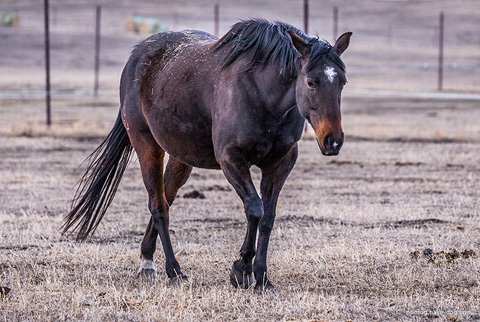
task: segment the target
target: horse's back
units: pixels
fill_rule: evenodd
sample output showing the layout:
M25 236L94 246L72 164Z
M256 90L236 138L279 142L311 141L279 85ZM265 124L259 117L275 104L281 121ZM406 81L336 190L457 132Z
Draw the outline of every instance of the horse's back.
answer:
M122 81L135 81L143 82L147 72L157 72L163 70L168 63L184 50L197 45L207 44L217 40L214 36L205 32L190 30L176 32L165 32L152 35L137 45L132 52L122 76Z

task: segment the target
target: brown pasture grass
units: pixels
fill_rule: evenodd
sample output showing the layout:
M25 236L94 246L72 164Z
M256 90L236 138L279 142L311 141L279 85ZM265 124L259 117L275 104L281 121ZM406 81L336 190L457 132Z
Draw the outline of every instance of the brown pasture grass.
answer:
M34 120L28 136L10 125L19 123L18 116L9 113L16 107L27 119L35 117L27 111L41 110L41 102L3 102L0 111L2 126L0 141L0 286L11 290L7 295L0 295L0 321L327 321L332 320L379 321L470 321L480 319L478 300L480 291L479 190L480 169L478 163L480 151L477 103L384 98L363 98L346 95L343 110L346 142L341 154L334 158L322 158L314 140L307 135L300 143L300 157L281 195L268 260L270 277L276 286L276 294L259 294L252 290L236 290L229 284L228 275L243 240L246 226L241 202L219 171L195 169L171 210L171 233L177 257L192 284L188 288L172 289L163 271L163 254L159 250L154 258L160 275L156 281L143 281L137 277L140 244L148 219L146 192L142 183L138 164L135 157L126 172L115 200L95 235L81 245L58 233L62 218L68 211L75 185L85 166L74 170L100 142L116 115L116 101L97 101L57 102L57 125L48 130ZM451 260L436 258L432 264L422 253L426 248L434 252L474 250L476 256ZM206 199L191 199L182 197L193 190L204 192ZM253 176L257 186L261 174L253 167ZM415 260L410 254L415 251L421 254Z
M346 143L338 158L322 158L310 132L300 143L300 157L281 195L268 259L269 275L276 287L276 294L259 294L251 290L236 290L229 284L228 274L242 243L246 226L241 202L219 171L195 169L171 210L171 232L178 259L191 282L191 288L171 289L163 272L163 254L159 250L154 257L160 276L156 281L143 281L137 277L140 242L149 217L146 194L135 157L127 170L116 198L95 235L82 245L74 242L72 237L62 237L58 231L85 165L75 170L108 132L117 114L118 98L68 100L53 96L53 126L45 128L44 100L0 100L0 321L432 321L479 321L480 238L479 209L480 110L477 102L365 97L345 93L342 108ZM353 43L343 57L349 72L349 87L413 91L436 90L437 32L438 11L446 12L445 90L476 92L479 87L475 34L477 1L394 1L311 1L311 30L331 41L331 8L340 6L340 31L354 31ZM152 2L139 0L134 6L124 1L103 1L102 44L101 90L114 91L131 47L144 36L129 35L123 30L124 18L134 14L146 16L157 14L174 29L198 29L212 31L213 0ZM83 7L55 1L58 23L51 26L54 44L52 74L53 90L73 94L92 89L93 48L81 39L92 38L93 6L97 2L88 0ZM9 46L0 46L0 90L37 90L44 89L42 36L43 19L37 10L20 10L23 24L17 29L1 30ZM221 1L221 34L240 18L255 16L302 25L301 2L277 1L274 11L268 1L243 2ZM451 260L436 257L433 263L421 254L427 248L434 252L474 250L476 256ZM182 197L195 189L205 193L206 199L191 199ZM259 170L252 168L257 187L260 177ZM410 255L417 250L420 255L415 259Z

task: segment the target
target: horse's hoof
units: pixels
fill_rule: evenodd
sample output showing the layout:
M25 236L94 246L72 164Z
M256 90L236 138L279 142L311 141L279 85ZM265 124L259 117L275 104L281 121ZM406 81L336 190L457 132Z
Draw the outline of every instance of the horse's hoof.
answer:
M240 288L247 289L252 285L254 281L253 278L252 273L248 274L245 274L245 273L236 269L235 268L235 264L230 273L230 281L232 285L236 288Z
M175 277L170 278L171 283L174 288L182 287L186 287L190 286L190 284L186 275L180 274L182 275L173 276Z
M143 279L154 279L157 277L157 273L155 269L153 268L141 268L138 273L138 276Z
M255 291L263 293L271 294L275 293L274 288L270 281L267 280L265 284L263 281L257 281L257 282L255 286Z
M143 279L154 279L157 277L157 273L154 265L153 260L151 260L143 259L140 268L137 275Z

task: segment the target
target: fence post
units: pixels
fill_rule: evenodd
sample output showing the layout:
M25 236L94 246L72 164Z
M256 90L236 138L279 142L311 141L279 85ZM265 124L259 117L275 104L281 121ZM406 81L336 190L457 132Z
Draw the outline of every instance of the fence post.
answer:
M219 37L219 5L217 2L214 6L214 35L217 37Z
M333 9L333 42L335 42L337 38L338 32L338 7L335 6Z
M309 2L308 0L304 0L304 32L307 36L308 35L309 19ZM305 122L304 127L304 132L306 133L308 129L308 122Z
M46 81L46 124L49 128L51 125L51 97L50 74L50 46L49 23L49 0L44 0L44 14L45 36L45 59Z
M308 36L309 14L309 2L308 0L304 0L304 31Z
M444 15L443 11L441 11L439 17L439 46L438 67L438 91L442 91L443 89L443 63L444 31Z
M99 79L100 57L100 37L101 15L101 6L97 4L96 9L96 26L95 31L96 29L95 36L95 63L94 67L95 71L94 88L94 96L96 97L98 96L99 84Z

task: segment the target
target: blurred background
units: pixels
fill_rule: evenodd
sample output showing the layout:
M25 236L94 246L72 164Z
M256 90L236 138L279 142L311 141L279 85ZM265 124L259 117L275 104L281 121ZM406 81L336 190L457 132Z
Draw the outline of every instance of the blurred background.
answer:
M152 33L167 30L199 29L221 36L240 19L256 17L286 22L332 43L343 32L350 31L354 33L350 47L344 55L349 81L345 94L416 95L420 93L447 93L468 94L474 98L480 95L480 5L476 0L451 1L391 0L338 0L308 1L308 25L305 24L305 0L247 0L243 1L225 0L170 1L152 0L96 0L70 1L49 0L52 113L53 123L73 125L74 120L100 116L103 110L94 107L118 106L118 85L122 69L134 45ZM0 99L1 131L8 132L19 128L23 129L28 121L30 127L43 122L45 112L41 102L45 96L44 0L0 0ZM94 96L97 7L100 7L100 30L98 92ZM444 12L443 77L440 89L438 71L441 40L440 13ZM107 124L117 114L108 109ZM84 115L77 116L82 110Z

